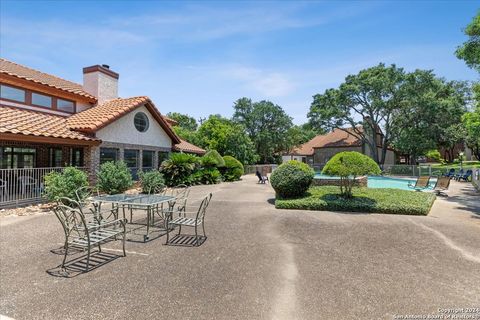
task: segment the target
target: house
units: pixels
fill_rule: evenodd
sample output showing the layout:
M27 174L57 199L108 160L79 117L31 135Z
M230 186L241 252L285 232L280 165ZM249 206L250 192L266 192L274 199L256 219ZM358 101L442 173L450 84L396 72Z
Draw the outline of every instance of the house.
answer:
M58 168L69 166L84 168L88 173L91 180L95 180L95 173L103 162L115 160L124 160L135 177L137 170L148 170L158 167L162 160L168 157L169 152L187 152L201 155L206 151L181 139L173 131L174 120L162 115L151 99L145 96L122 98L118 96L119 74L111 70L108 65L96 65L83 68L83 84L76 83L20 65L4 59L0 59L0 204L6 193L11 198L12 188L22 189L24 193L36 188L40 184L46 168ZM6 170L18 170L15 174ZM24 187L32 184L36 186L28 188Z
M294 149L290 152L282 156L282 161L295 160L303 162L315 167L322 167L336 154L343 151L356 151L370 156L371 154L369 145L351 133L353 132L353 128L349 128L345 129L336 129L324 135L319 135L302 145ZM395 164L395 153L393 149L389 148L387 150L385 162L386 165L391 165ZM381 133L380 129L377 133L377 147L380 155L382 146L381 143ZM363 127L358 125L357 130L362 131Z

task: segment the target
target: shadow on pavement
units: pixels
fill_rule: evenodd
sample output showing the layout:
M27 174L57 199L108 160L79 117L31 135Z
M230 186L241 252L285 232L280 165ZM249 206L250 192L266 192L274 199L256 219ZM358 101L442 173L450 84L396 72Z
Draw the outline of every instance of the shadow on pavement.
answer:
M169 239L169 241L167 245L176 246L195 247L197 246L196 237L193 235L186 235L182 234L178 235L178 234ZM198 246L201 246L206 241L207 237L202 236L198 236L199 238L199 242Z
M87 273L98 268L107 264L121 257L123 258L123 254L121 255L103 252L96 252L90 255L89 267L88 271L85 270L87 262L87 254L83 255L77 258L66 262L63 270L60 265L46 271L49 275L57 277L70 278L76 277L81 274Z

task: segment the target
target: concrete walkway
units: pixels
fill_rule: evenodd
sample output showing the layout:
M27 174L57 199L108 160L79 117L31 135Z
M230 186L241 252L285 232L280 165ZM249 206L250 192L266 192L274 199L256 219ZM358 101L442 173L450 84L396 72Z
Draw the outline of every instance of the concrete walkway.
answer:
M479 307L480 287L480 223L479 196L465 184L453 183L450 197L437 200L428 217L282 210L276 210L273 205L274 192L269 185L257 185L254 176L246 176L243 181L191 188L192 209L206 192L213 192L213 198L206 220L208 238L200 247L164 246L164 236L144 244L132 241L127 243L127 257L119 257L119 243L107 244L106 255L97 258L101 266L89 272L74 274L69 279L55 276L62 258L58 253L63 240L63 231L53 214L43 214L27 217L7 217L0 219L0 314L17 319L393 319L395 315L436 314L439 308Z

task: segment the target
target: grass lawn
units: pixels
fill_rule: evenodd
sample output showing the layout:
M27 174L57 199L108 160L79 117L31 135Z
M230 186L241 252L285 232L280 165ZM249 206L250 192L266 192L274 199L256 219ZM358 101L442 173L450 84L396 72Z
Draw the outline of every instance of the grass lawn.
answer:
M460 169L460 164L458 163L451 163L443 164L437 163L439 164L431 164L433 170L434 169L448 169L453 168L457 170ZM476 168L480 168L480 161L466 161L464 162L463 163L463 168L466 169Z
M354 197L351 199L344 199L339 194L339 187L333 186L310 187L305 197L300 198L290 199L276 199L275 206L280 209L295 209L308 210L331 211L358 212L395 214L416 215L427 215L436 198L434 194L430 193L391 189L353 188Z

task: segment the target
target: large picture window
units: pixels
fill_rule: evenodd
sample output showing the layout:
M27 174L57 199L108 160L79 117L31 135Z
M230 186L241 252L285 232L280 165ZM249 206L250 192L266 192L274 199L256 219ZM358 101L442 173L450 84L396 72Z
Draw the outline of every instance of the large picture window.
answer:
M117 161L118 157L118 149L112 148L100 148L100 164L102 164L106 162L113 161L113 162Z
M56 148L50 148L49 151L49 166L52 167L60 167L63 165L62 161L63 156L62 149Z
M144 150L142 154L142 170L144 171L148 171L153 169L154 153L154 151L150 151Z
M36 149L32 148L3 147L0 147L0 169L25 168L35 168L36 153Z
M83 164L84 160L83 153L83 149L81 148L72 148L71 150L70 161L71 165L77 167L81 167L85 164Z
M129 169L130 169L132 176L134 180L137 180L138 163L139 151L140 150L126 149L124 151L124 161Z

